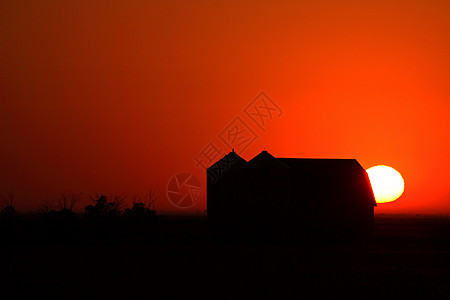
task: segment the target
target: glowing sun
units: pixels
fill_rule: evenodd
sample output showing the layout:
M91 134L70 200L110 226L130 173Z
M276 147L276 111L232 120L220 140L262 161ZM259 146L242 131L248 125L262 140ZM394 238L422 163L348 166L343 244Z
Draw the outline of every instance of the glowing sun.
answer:
M404 190L404 181L400 173L393 168L388 166L383 165L379 165L370 168L365 171L367 171L374 194L376 202L379 203L383 203L395 201L397 199L401 196Z

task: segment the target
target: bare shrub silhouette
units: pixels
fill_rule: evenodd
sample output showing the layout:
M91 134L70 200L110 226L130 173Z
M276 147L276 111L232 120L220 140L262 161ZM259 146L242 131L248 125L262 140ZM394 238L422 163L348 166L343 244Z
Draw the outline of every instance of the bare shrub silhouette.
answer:
M81 197L81 194L77 193L67 192L65 193L59 194L61 195L57 198L56 205L57 209L57 213L60 217L65 218L70 218L74 216L73 208L79 201Z
M16 211L14 205L16 195L13 191L9 191L5 196L2 196L3 205L1 213L2 218L11 219L15 217Z
M72 211L74 207L80 199L81 195L76 193L66 192L67 193L62 193L57 199L57 205L59 210L61 211L65 210Z
M152 217L155 216L155 206L157 199L153 190L150 190L147 194L141 197L134 195L132 198L132 207L125 209L124 215L127 217L138 218Z
M126 195L122 194L115 194L110 196L110 200L109 205L110 205L109 212L110 215L118 216L119 215L122 213L122 206L126 199Z
M47 198L45 199L43 199L39 204L38 211L40 215L47 215L54 211L55 206L55 202L54 201Z

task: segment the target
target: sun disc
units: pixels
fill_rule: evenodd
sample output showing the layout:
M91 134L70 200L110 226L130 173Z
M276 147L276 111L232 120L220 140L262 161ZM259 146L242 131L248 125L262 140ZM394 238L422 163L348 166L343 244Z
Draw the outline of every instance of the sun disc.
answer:
M371 185L374 193L375 199L377 203L383 203L395 201L397 199L403 194L404 190L404 181L400 173L393 168L388 166L383 165L379 165L370 168L366 170L368 174Z

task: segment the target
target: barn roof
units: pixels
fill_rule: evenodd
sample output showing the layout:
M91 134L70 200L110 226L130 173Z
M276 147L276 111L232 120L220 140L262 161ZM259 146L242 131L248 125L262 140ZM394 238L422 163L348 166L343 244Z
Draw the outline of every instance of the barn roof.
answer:
M356 159L318 159L296 158L277 158L290 167L293 174L296 174L302 178L320 178L321 181L325 180L328 182L339 182L342 180L348 180L348 178L360 178L360 180L367 181L367 185L362 185L361 188L365 190L365 193L370 199L376 207L376 203L366 171L359 163Z
M280 160L274 157L266 151L262 151L262 152L249 161L247 165L249 167L253 167L269 169L289 169L289 166L288 166Z
M211 169L215 169L219 168L225 170L226 170L243 167L247 164L247 161L245 160L236 153L235 154L234 149L232 151L227 154L215 163L208 168L208 170Z
M322 172L325 170L328 172L343 172L341 171L352 169L360 171L364 170L361 166L356 159L336 159L296 158L277 158L286 165L293 169L302 170L314 170L318 172Z
M330 184L334 185L346 181L350 178L360 178L355 182L363 182L367 181L368 185L362 183L361 188L365 190L365 194L370 197L372 202L376 205L375 199L372 192L369 180L364 168L360 165L356 159L339 159L307 158L276 158L266 151L263 151L247 162L232 150L221 159L208 168L208 172L221 174L232 169L245 168L249 168L277 170L290 170L289 172L298 179L302 178L306 180L305 182L315 182L323 184Z

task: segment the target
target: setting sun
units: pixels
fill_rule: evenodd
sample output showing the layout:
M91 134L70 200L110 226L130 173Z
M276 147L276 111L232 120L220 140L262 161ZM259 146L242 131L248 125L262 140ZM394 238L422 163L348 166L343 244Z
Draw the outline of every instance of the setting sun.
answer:
M397 199L401 196L404 190L404 181L400 173L391 167L382 165L378 165L370 168L366 170L368 174L371 183L375 198L377 203L383 203L395 201Z

